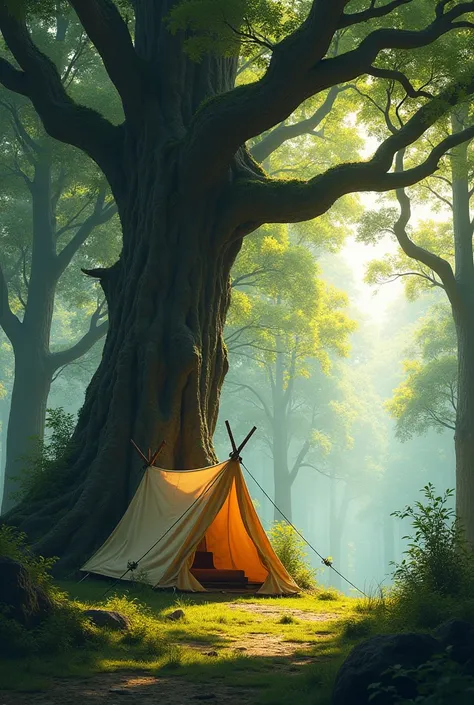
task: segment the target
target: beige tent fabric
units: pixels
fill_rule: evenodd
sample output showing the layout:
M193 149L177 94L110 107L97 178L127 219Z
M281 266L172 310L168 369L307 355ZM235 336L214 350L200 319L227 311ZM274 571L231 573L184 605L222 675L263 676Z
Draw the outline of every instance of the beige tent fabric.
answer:
M169 471L151 467L147 469L134 497L122 519L105 543L83 567L83 571L118 578L126 571L128 562L140 560L138 570L146 574L146 580L156 587L174 587L190 591L204 591L203 587L190 572L196 550L201 540L205 537L208 551L213 552L215 569L243 569L250 583L262 583L261 594L294 594L300 591L275 554L261 524L250 497L238 461L230 460L215 466L191 471ZM123 579L132 580L130 572Z

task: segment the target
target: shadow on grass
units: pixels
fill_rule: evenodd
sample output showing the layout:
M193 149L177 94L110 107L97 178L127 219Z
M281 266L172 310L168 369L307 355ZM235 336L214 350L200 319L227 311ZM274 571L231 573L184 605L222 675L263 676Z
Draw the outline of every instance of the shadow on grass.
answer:
M352 646L363 637L359 624L365 617L355 614L351 605L352 620L348 630L342 621L302 623L295 619L280 621L272 615L260 632L255 616L249 614L242 620L235 609L223 618L224 603L237 600L234 594L206 593L185 595L171 591L156 591L131 584L118 584L106 595L110 582L90 579L81 583L63 582L59 585L73 599L88 605L104 605L109 598L125 598L144 604L148 610L138 615L135 631L128 634L104 634L102 641L58 655L10 660L0 663L1 705L27 705L40 702L34 691L47 690L44 701L51 705L82 701L87 705L109 701L109 688L119 687L137 696L136 702L146 705L158 702L162 705L173 705L197 698L210 699L225 705L281 705L291 703L302 705L329 705L332 686L339 665ZM291 646L272 653L265 643L265 637L280 638L280 646L293 641ZM185 610L183 622L171 622L166 615L178 608ZM198 616L187 616L187 608L200 607ZM256 599L253 595L238 598L239 602ZM289 606L284 599L280 604L283 613ZM254 640L243 646L247 635L253 635ZM253 655L254 643L259 643L258 655ZM313 597L314 609L318 610L318 601ZM298 647L298 637L307 640Z
M2 692L1 699L2 705L31 705L38 702L35 691L47 689L46 698L49 705L62 705L71 698L86 705L99 702L96 697L102 690L104 695L117 686L136 696L135 702L145 705L158 702L162 705L191 701L195 698L210 699L226 705L286 705L291 702L300 705L329 705L332 686L338 667L352 645L335 633L331 638L315 644L310 649L298 650L286 657L248 656L238 652L216 648L210 655L185 647L169 644L162 654L137 654L134 648L115 648L96 651L75 652L60 657L11 661L0 665L1 687L17 692Z

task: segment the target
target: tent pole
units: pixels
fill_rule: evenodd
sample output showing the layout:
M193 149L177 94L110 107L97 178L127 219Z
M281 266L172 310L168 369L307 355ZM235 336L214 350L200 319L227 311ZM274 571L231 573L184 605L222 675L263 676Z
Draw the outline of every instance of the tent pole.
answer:
M228 420L226 420L225 423L230 440L232 448L232 450L231 457L237 454L238 452L237 448L231 428Z
M166 443L165 441L162 441L158 448L156 452L152 455L150 447L148 450L148 458L144 454L133 440L134 439L129 439L137 452L144 461L144 468L152 466L154 462L163 448Z
M163 440L160 444L158 448L151 458L150 462L150 466L154 466L153 465L156 459L165 445L166 445L166 442Z
M147 458L140 449L137 445L133 440L134 439L130 439L131 442L137 452L143 460L146 466L148 466L148 460Z
M236 455L239 455L240 453L246 445L257 429L257 428L258 427L254 426L240 445L236 450Z

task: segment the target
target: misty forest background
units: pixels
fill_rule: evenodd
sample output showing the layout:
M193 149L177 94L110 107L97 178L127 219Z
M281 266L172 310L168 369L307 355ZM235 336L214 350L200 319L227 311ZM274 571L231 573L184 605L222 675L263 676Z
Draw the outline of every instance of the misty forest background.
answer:
M259 428L245 452L244 463L308 540L354 583L366 589L390 582L390 564L401 559L407 527L390 513L421 498L420 489L430 481L440 492L455 486L454 425L456 410L456 344L454 326L443 290L435 274L402 254L392 230L399 214L396 196L392 194L344 196L326 215L298 225L265 225L247 238L232 270L232 299L225 335L231 366L223 388L215 445L218 456L224 460L230 450L223 420L230 419L235 435L242 438L254 424ZM110 266L118 257L121 245L120 225L109 189L97 167L81 153L48 137L28 99L0 88L0 260L11 308L22 323L15 354L9 337L0 329L0 461L2 486L7 458L7 431L10 417L10 454L20 458L15 502L34 480L41 454L54 453L50 438L59 445L72 428L91 378L99 363L107 324L102 290L95 280L82 272ZM270 175L303 177L337 164L367 158L397 120L404 121L403 89L395 80L378 83L366 76L307 100L288 121L252 142L253 154ZM57 60L63 82L78 101L97 108L117 125L121 119L121 108L94 49L76 19L59 17L55 26L38 18L30 25L36 43ZM467 142L443 162L436 175L407 190L412 203L411 232L415 240L449 259L453 232L453 159L465 157L469 180L472 168ZM282 518L248 477L249 488L265 527ZM262 69L261 52L240 58L239 83L254 81ZM463 105L437 127L441 136L471 120L471 106ZM420 71L427 74L446 57L429 49L417 52ZM320 581L346 591L347 586L310 553L311 563L321 569ZM53 243L60 256L52 274L40 256ZM50 341L47 361L37 351L39 330ZM53 312L50 331L43 328L50 308ZM43 432L47 449L38 447Z

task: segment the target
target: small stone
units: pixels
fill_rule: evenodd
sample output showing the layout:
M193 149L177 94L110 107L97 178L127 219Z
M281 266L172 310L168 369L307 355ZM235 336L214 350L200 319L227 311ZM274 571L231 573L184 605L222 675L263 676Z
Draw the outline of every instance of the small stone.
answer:
M185 614L183 610L182 609L178 609L168 615L168 619L175 621L177 621L183 618L184 618Z
M129 629L130 623L127 617L115 611L111 611L99 609L90 609L83 612L95 626L108 628L117 631L125 631Z
M119 694L123 695L128 693L128 691L126 688L120 687L113 687L109 688L109 690L110 693Z
M244 652L248 650L247 647L241 646L240 647L236 647L235 650L238 651Z
M205 655L211 657L217 657L219 655L217 651L213 650L214 651L205 652Z

